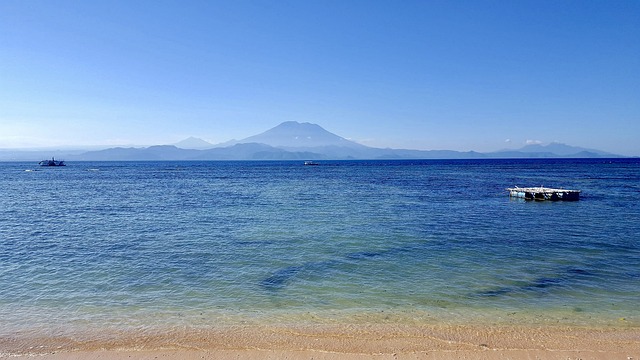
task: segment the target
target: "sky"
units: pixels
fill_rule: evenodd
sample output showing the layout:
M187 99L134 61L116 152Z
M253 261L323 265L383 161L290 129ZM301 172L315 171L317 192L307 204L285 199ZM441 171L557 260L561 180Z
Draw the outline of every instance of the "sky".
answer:
M99 1L1 0L0 5L0 148L111 146L171 144L192 136L214 143L253 136L286 121L312 122L340 136L371 146L430 150L435 149L490 151L521 147L528 143L558 142L625 155L640 156L640 1L543 0L529 1L435 1L317 0L221 1L107 0Z

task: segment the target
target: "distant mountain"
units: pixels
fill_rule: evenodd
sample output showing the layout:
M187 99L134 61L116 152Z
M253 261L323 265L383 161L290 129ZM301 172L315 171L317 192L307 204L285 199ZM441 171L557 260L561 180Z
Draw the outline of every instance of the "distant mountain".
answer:
M184 160L290 160L321 159L325 158L322 154L307 152L294 152L281 149L262 144L251 143L249 144L238 144L228 147L214 148L205 150L185 149L181 149L172 145L155 146L143 148L114 148L96 151L87 152L81 155L73 157L72 160L89 161L164 161L171 160L175 161Z
M554 142L547 145L535 144L527 145L519 149L513 150L503 150L496 152L486 154L491 157L522 158L557 158L561 157L566 158L587 158L610 157L620 157L619 155L608 153L603 151L572 146L561 143Z
M342 147L362 149L367 147L344 138L327 131L317 124L305 123L301 123L293 121L284 122L277 126L260 134L255 135L239 141L237 143L260 143L269 145L274 147L299 149L302 148L327 147Z
M172 145L182 149L198 149L200 150L213 148L215 145L208 142L199 138L194 137L190 137L179 142Z
M523 152L534 153L542 153L544 152L551 153L562 156L578 154L579 153L584 152L602 155L612 155L605 152L593 149L589 149L567 145L562 143L554 142L547 145L535 144L527 145L517 151Z
M0 160L19 161L38 161L52 156L69 161L123 161L146 160L313 160L338 159L471 159L494 158L574 158L619 157L602 151L571 146L559 143L552 143L548 145L529 145L519 149L498 151L489 153L450 151L452 150L435 150L385 149L368 147L346 139L330 132L316 124L288 121L264 132L238 141L230 141L222 144L214 145L200 139L191 137L173 145L166 145L146 147L119 147L96 151L72 152L49 151L43 152L11 150L0 150Z

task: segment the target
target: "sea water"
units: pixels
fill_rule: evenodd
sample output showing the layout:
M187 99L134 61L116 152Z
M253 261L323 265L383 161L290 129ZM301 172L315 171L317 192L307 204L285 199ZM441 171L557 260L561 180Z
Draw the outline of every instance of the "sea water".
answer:
M223 162L71 162L65 167L38 167L30 163L0 163L0 336L24 333L43 335L64 334L85 329L162 329L217 326L223 324L396 322L401 323L549 323L602 326L639 326L640 318L640 159L629 159L537 160L324 161L318 166L303 166L303 161ZM542 186L583 190L577 202L537 202L509 198L506 187Z

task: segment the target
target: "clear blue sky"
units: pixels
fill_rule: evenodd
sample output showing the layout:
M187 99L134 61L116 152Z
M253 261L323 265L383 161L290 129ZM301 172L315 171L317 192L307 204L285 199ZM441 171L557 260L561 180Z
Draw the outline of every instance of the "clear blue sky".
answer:
M489 151L521 147L527 142L559 142L629 155L640 155L640 1L480 1L271 0L267 1L71 1L1 0L0 5L0 148L75 145L145 145L173 143L192 135L214 143L251 136L287 121L313 122L337 134L368 145L382 147Z

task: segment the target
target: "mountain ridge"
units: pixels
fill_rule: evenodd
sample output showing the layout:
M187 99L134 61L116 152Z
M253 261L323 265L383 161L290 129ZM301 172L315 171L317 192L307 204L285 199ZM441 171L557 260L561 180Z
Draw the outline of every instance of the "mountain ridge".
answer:
M530 144L516 150L525 153L542 153L546 152L551 153L562 156L567 155L573 155L584 152L608 156L609 155L615 155L599 150L593 149L573 146L569 145L559 142L552 142L546 145L540 144Z
M473 151L464 152L451 150L422 150L379 148L369 147L352 141L330 132L316 124L287 121L263 132L237 141L230 141L216 145L195 137L191 137L170 145L157 145L146 147L116 147L79 153L75 152L66 154L60 151L52 153L37 152L38 156L34 159L35 152L0 150L0 160L36 160L43 156L47 158L53 155L58 158L81 161L188 160L279 160L378 159L470 159L521 158L576 158L623 157L599 150L576 147L556 142L547 145L533 144L517 149L505 149L500 151L484 153Z

